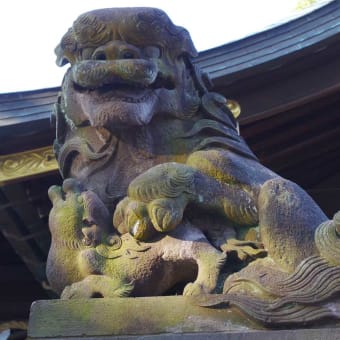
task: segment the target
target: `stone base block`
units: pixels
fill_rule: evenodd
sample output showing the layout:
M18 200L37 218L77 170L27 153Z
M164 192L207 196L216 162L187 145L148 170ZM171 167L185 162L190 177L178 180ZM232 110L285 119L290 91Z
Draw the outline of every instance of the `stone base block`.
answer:
M197 340L206 339L212 340L219 339L242 340L259 339L263 340L270 339L322 339L331 340L340 339L340 328L303 329L295 330L279 330L271 331L263 329L237 310L232 308L225 308L219 309L199 307L194 304L191 298L180 296L165 296L159 297L100 299L66 300L44 300L33 303L31 309L28 332L28 339L129 339L140 338L144 340L153 339L184 339Z

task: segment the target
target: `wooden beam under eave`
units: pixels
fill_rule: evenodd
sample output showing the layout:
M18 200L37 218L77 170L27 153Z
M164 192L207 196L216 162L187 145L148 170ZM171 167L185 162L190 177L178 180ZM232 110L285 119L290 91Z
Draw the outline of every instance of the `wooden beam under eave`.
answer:
M15 182L26 180L36 176L58 171L58 165L54 155L52 146L49 146L18 153L0 156L0 186L1 186Z

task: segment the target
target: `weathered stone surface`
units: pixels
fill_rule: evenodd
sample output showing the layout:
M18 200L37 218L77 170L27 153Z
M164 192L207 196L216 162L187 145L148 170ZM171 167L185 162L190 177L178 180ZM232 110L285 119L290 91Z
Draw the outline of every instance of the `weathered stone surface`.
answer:
M29 326L29 336L33 338L56 337L124 335L134 335L168 333L216 332L248 330L255 325L248 319L243 319L239 312L229 309L222 310L195 306L188 297L180 296L164 296L160 297L87 299L37 301L32 305Z
M219 339L228 340L270 340L274 339L281 340L320 340L318 339L327 340L340 340L339 329L333 328L329 328L325 329L310 329L290 330L268 331L220 332L209 333L205 332L199 333L171 334L143 335L142 340L156 340L156 339L173 340L177 339L184 340L221 340ZM79 339L94 340L96 339L105 340L113 339L126 340L142 339L138 334L137 336L132 335L130 336L123 336L85 337L76 337L68 338L62 337L64 339L81 340ZM59 338L48 338L51 340Z
M167 296L165 297L131 298L99 299L93 299L37 301L32 305L28 333L30 339L56 338L89 339L110 339L114 337L121 339L131 339L143 337L143 339L234 339L309 339L340 339L340 333L339 328L307 329L293 330L280 330L272 331L255 329L252 321L230 308L216 309L199 307L192 304L189 297L177 296Z

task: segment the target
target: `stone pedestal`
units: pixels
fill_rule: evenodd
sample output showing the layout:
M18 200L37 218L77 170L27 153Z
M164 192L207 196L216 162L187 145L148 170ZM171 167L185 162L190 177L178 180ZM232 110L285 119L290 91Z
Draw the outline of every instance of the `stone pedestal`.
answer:
M220 339L237 339L242 340L259 339L263 340L268 339L327 339L331 340L340 339L340 328L303 329L295 330L279 330L271 331L262 329L236 310L232 308L215 309L196 306L190 299L182 296L167 296L163 297L128 298L75 300L51 300L37 301L32 305L29 323L28 335L29 339L112 339L116 338L125 339L143 338L143 340L152 339L207 339L211 340Z

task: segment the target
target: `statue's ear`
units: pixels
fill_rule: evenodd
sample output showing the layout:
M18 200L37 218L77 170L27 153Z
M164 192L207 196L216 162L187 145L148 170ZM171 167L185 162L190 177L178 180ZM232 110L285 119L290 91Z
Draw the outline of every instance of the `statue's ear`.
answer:
M56 47L54 51L57 57L56 62L57 65L61 67L69 63L74 64L76 60L75 54L77 49L77 43L75 39L74 33L72 28L70 28L67 33L63 36L60 42Z
M197 65L193 63L192 59L187 55L183 55L183 60L187 68L191 74L193 80L196 88L200 93L202 95L212 90L214 85L213 84L207 72L203 72Z
M49 198L53 204L58 200L60 200L62 198L62 194L61 187L59 186L53 185L55 186L51 186L48 190L48 194Z
M78 193L82 192L82 188L80 183L76 180L72 178L67 178L69 179L65 179L63 183L62 188L65 193L71 192L72 193Z
M57 57L56 62L56 63L60 68L70 62L69 61L64 55L63 50L60 44L59 43L55 49L55 53Z
M76 61L76 59L74 55L70 51L66 51L68 50L62 48L61 44L59 44L55 49L55 53L57 57L56 62L56 64L60 67L61 67L67 64L74 64Z

